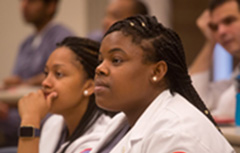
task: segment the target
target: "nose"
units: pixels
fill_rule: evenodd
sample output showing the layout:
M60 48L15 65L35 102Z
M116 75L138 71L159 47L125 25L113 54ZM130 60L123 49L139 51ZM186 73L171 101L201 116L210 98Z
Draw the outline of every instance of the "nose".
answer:
M106 66L104 62L103 62L97 67L95 72L97 76L105 76L109 75L109 71Z
M227 30L227 26L222 24L220 24L218 28L218 34L221 38L222 37L226 34Z
M44 90L49 89L51 89L53 85L52 80L50 75L45 76L47 77L42 81L42 86Z

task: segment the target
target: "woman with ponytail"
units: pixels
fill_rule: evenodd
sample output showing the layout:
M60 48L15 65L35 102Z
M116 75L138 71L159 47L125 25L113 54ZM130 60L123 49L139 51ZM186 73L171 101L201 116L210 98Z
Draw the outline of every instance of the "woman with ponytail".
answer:
M94 81L95 69L98 64L98 53L100 44L94 41L88 39L75 37L67 37L60 43L59 43L57 48L50 56L45 67L45 78L42 84L42 89L35 93L32 93L22 98L19 102L19 111L21 118L21 124L19 138L18 153L66 153L81 153L89 152L104 133L103 132L104 128L110 119L99 109L95 103L95 98L93 94L94 90ZM40 130L40 121L45 117L47 113L55 113L44 124L41 133Z
M99 61L100 65L96 68L95 81L95 90L96 102L98 106L106 110L118 112L121 111L113 120L106 134L100 141L98 145L91 153L158 153L215 153L219 152L230 153L234 152L232 148L220 132L210 113L198 95L191 83L191 79L188 74L183 47L179 36L172 30L165 27L157 21L155 17L146 16L138 15L140 16L131 17L116 23L108 30L103 39L100 49Z

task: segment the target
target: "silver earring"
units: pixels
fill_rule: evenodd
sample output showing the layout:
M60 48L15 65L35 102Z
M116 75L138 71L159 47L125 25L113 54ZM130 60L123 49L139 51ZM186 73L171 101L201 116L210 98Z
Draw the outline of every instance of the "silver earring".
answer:
M88 95L88 91L86 90L85 89L83 93L86 97Z
M152 78L155 83L157 81L157 77L155 76Z

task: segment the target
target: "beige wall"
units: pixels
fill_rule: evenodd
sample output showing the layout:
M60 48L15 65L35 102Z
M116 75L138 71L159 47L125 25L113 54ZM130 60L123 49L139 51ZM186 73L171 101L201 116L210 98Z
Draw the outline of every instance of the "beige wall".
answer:
M11 72L15 59L17 52L18 47L25 37L26 38L33 30L31 26L27 25L21 20L21 16L19 8L19 0L0 0L0 18L1 16L0 26L0 80L7 76L11 74ZM109 0L61 0L59 11L56 18L56 21L63 23L68 27L72 29L77 35L82 36L86 36L89 30L99 29L101 25L101 19L104 14L104 10L108 1ZM144 0L151 9L151 14L153 14L166 25L170 25L170 3L169 5L170 0Z
M172 17L171 8L172 10L171 6L172 2L171 1L173 0L143 0L148 6L150 10L150 14L156 16L159 22L163 23L166 26L170 27L172 26L171 19Z

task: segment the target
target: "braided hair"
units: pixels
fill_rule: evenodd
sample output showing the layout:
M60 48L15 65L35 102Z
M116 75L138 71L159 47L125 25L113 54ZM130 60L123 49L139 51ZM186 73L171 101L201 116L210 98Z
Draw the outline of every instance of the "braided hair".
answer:
M61 42L56 45L59 47L67 47L73 52L77 55L77 60L83 65L84 69L87 74L87 78L90 79L94 79L95 69L97 67L98 63L98 53L100 45L98 42L93 41L89 39L76 37L67 37ZM72 135L71 135L69 139L69 143L66 145L62 151L62 153L64 153L66 150L71 144L73 142L78 138L84 134L95 122L101 115L104 112L99 108L98 108L95 102L95 96L92 94L90 97L86 112L85 113L82 118Z
M167 83L170 90L171 94L178 93L188 100L192 104L208 117L212 123L216 126L216 124L210 113L201 99L192 85L190 76L189 76L185 58L185 54L180 38L177 33L170 29L165 27L157 21L156 17L151 17L147 15L138 15L136 16L127 18L127 19L117 22L113 25L110 28L106 33L104 37L113 32L117 31L121 31L124 35L128 36L132 36L132 42L138 45L143 49L144 55L143 62L150 62L155 63L162 60L167 63L168 70L165 77L167 79ZM141 44L141 41L146 41L151 45L145 45Z

